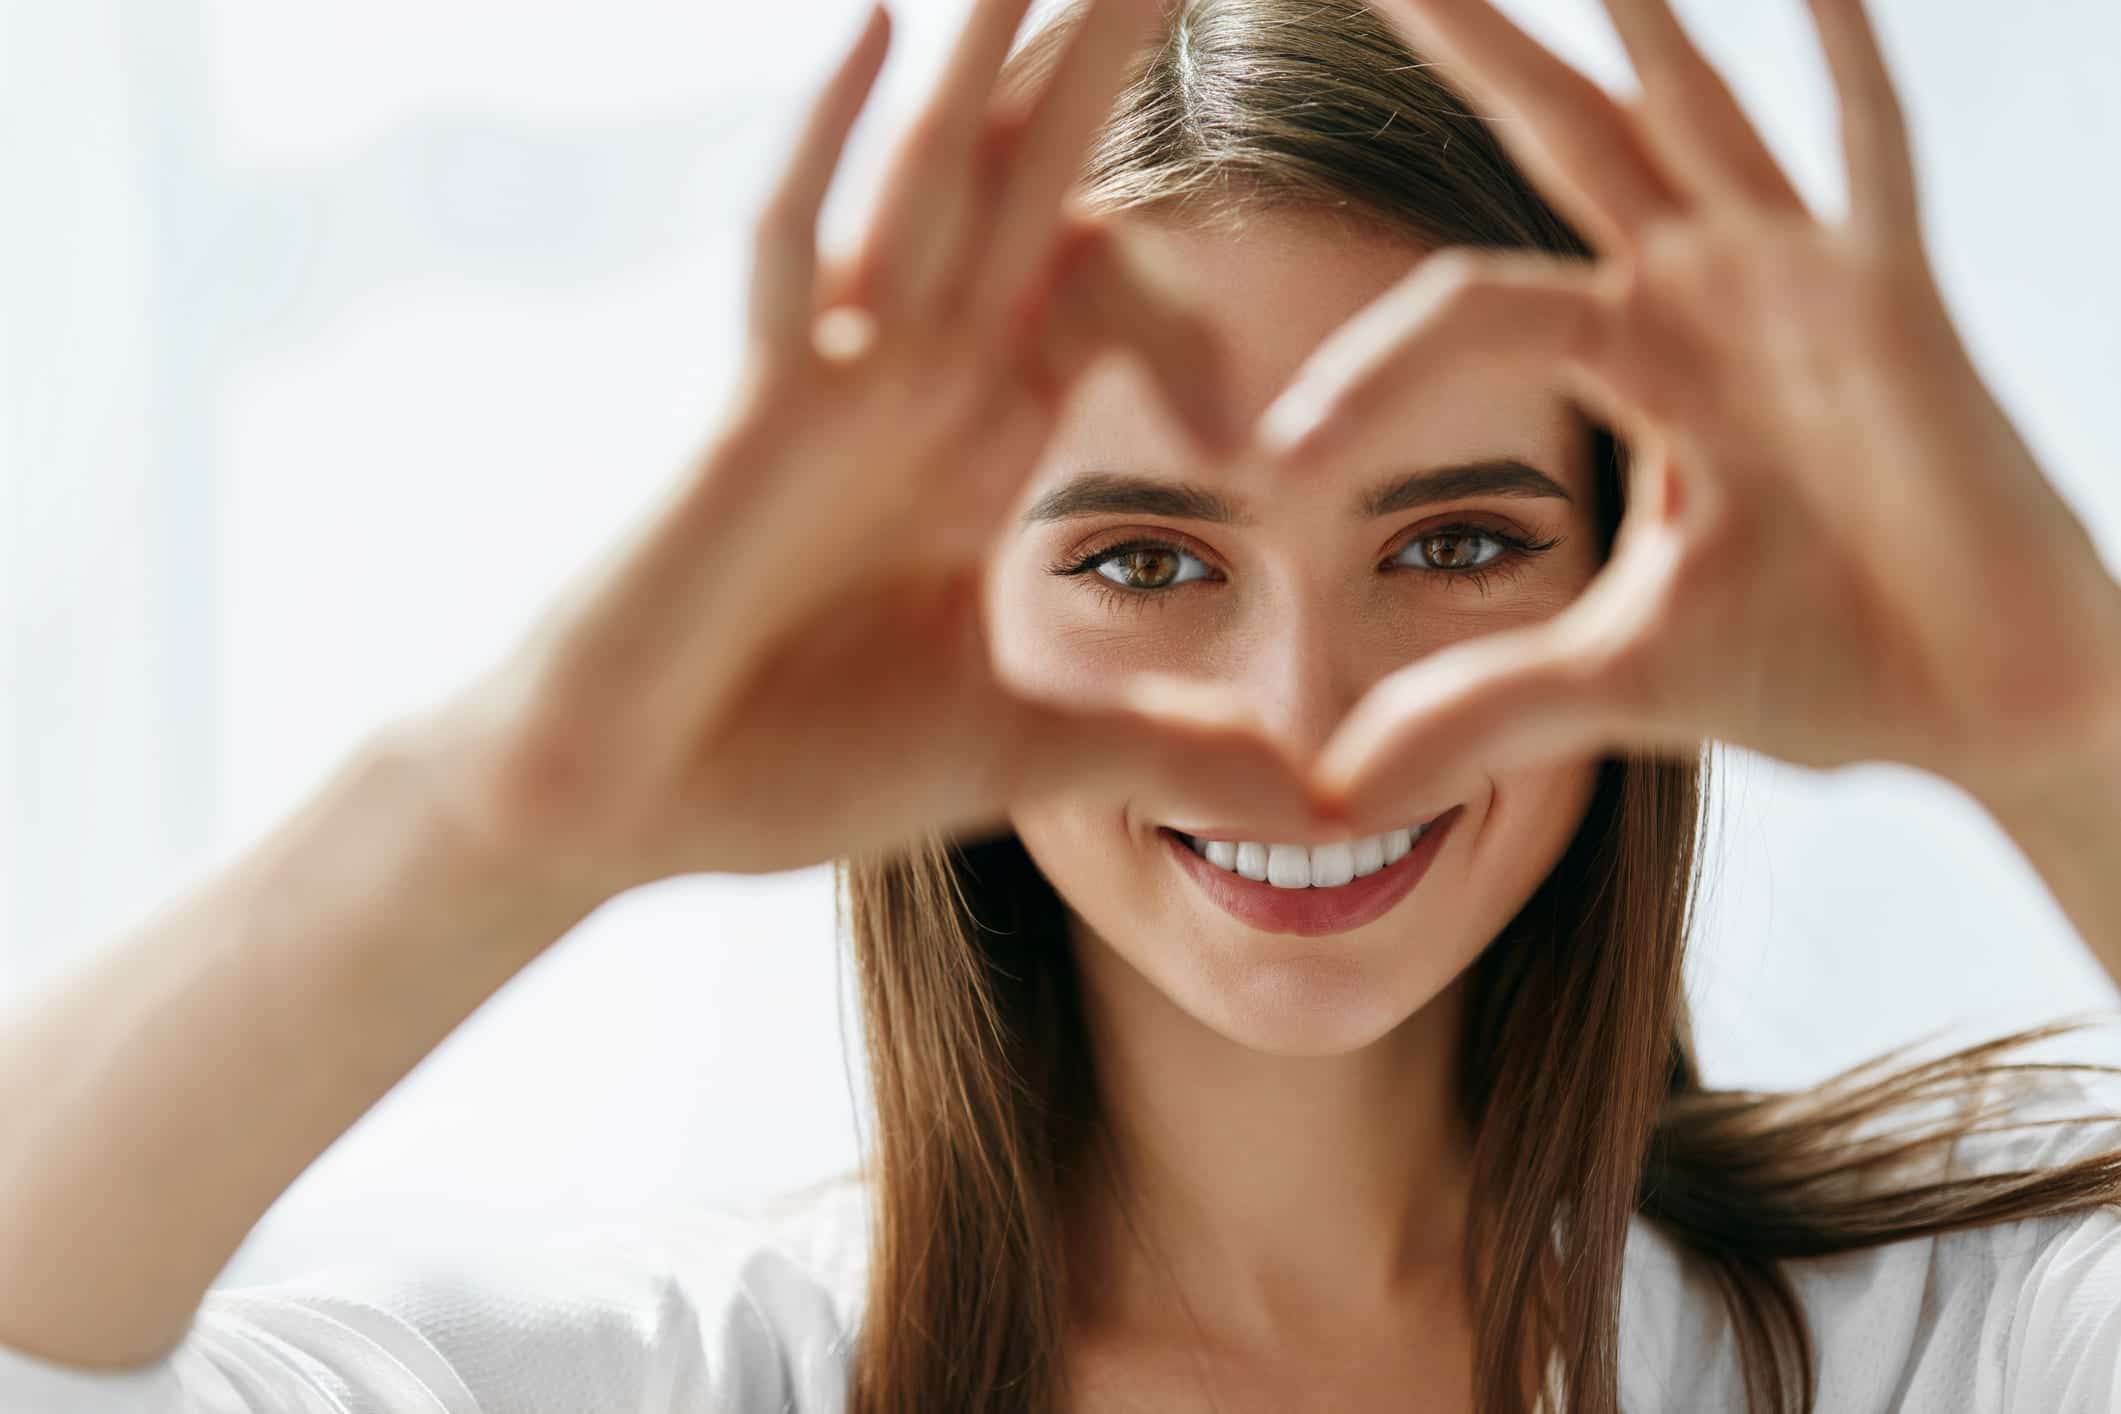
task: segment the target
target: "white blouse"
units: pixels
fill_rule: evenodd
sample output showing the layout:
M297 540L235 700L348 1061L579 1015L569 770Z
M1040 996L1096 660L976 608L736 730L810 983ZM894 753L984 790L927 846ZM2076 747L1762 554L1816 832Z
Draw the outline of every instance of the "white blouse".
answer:
M0 1346L0 1411L27 1414L631 1414L842 1414L852 1340L861 1320L869 1193L861 1182L846 1179L776 1205L654 1214L518 1249L421 1266L333 1265L275 1285L209 1291L184 1341L162 1361L133 1371L97 1372L61 1366ZM1820 1363L1819 1414L1972 1410L2082 1414L2121 1409L2121 1208L2003 1225L1786 1264L1809 1318ZM1637 1218L1624 1251L1621 1398L1626 1414L1743 1409L1737 1351L1713 1288L1653 1225ZM1977 1137L1961 1155L1982 1169L2034 1167L2121 1146L2121 1125L2101 1122ZM2020 1106L2025 1117L2121 1112L2121 1089L2072 1085L2067 1103L2052 1097Z

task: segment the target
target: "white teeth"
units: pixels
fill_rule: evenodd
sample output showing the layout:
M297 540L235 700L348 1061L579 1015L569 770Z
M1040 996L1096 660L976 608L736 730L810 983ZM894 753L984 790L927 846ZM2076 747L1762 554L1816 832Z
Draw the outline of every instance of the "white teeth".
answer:
M1426 830L1426 825L1420 829L1405 828L1346 842L1311 847L1289 844L1188 840L1192 848L1216 867L1281 888L1337 887L1375 872L1403 858Z
M1315 847L1309 852L1310 884L1317 887L1336 887L1350 882L1355 876L1353 851L1350 844L1342 843Z
M1392 831L1385 836L1385 859L1387 864L1393 863L1410 851L1413 837L1408 829L1403 828Z
M1268 846L1267 881L1275 887L1296 889L1309 887L1311 883L1311 866L1308 848L1299 845L1273 844Z

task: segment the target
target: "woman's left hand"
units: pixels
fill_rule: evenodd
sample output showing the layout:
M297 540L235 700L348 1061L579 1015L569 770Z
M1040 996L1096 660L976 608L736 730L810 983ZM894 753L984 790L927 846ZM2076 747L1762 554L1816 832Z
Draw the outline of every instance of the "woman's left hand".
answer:
M1457 642L1385 677L1324 748L1318 775L1356 830L1389 821L1447 764L1473 760L1490 770L1604 751L1689 752L1710 737L1818 769L1874 759L1930 769L1980 795L2066 782L2074 757L2121 736L2121 589L1977 373L1942 304L1919 233L1916 183L1900 107L1860 0L1810 0L1839 94L1851 203L1843 224L1813 216L1663 0L1604 0L1642 81L1641 98L1622 102L1545 50L1484 0L1376 0L1409 37L1504 119L1501 137L1600 259L1457 248L1433 257L1323 344L1262 421L1267 449L1288 472L1390 440L1402 392L1444 361L1479 356L1557 373L1630 447L1629 499L1610 561L1583 594L1550 619Z

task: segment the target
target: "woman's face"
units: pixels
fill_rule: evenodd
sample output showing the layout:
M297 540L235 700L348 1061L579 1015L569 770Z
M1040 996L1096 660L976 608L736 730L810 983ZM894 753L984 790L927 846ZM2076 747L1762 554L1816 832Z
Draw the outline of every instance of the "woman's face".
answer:
M1600 567L1587 434L1552 379L1464 362L1409 395L1396 452L1295 477L1249 477L1244 491L1191 448L1132 360L1106 360L1080 384L989 568L990 635L1012 669L1056 692L1141 669L1214 680L1307 747L1322 744L1366 689L1390 671L1452 642L1551 616L1580 593ZM1268 879L1252 881L1258 853L1239 844L1231 873L1171 833L1224 834L1188 802L1158 794L1062 794L1019 806L1011 819L1027 850L1068 905L1086 970L1148 987L1199 1023L1250 1049L1297 1056L1342 1054L1380 1038L1454 981L1549 873L1584 816L1598 767L1589 759L1505 773L1456 762L1453 813L1401 858L1402 841L1351 851L1352 883L1295 890L1297 853L1267 849ZM1221 321L1241 415L1255 418L1324 336L1411 269L1421 250L1307 216L1256 217L1241 236L1153 226L1149 235L1173 278ZM1507 459L1539 473L1566 495L1521 484L1426 502L1403 493L1373 505L1377 489L1425 470ZM1174 497L1130 508L1108 494L1114 478L1202 486L1235 505L1228 519ZM1106 478L1106 496L1055 496L1093 472ZM1306 855L1331 881L1345 871L1338 856ZM1438 812L1410 807L1409 827Z

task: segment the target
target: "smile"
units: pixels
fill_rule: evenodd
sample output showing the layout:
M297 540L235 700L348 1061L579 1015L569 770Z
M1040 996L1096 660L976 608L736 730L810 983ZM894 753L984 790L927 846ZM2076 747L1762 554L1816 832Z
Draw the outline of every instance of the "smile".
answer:
M1238 919L1259 930L1309 937L1347 931L1372 922L1396 905L1420 881L1462 810L1462 805L1415 825L1351 841L1313 846L1196 837L1165 826L1157 830L1180 867L1213 902Z
M1375 873L1405 855L1435 822L1431 821L1351 841L1310 847L1247 841L1203 840L1181 833L1181 837L1211 864L1245 878L1283 888L1338 887Z

